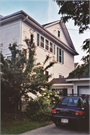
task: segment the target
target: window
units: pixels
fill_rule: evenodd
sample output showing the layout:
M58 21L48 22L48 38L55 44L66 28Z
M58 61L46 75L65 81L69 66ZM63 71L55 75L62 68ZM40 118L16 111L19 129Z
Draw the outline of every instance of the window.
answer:
M12 56L7 56L7 59L10 60L11 60Z
M38 33L37 34L37 44L39 47L40 43L40 37Z
M60 31L58 31L58 37L60 37Z
M57 47L57 61L63 64L64 64L64 51L61 49Z
M51 42L50 43L50 52L53 52L53 46Z
M45 49L48 50L49 50L49 42L50 41L46 40L45 45Z
M45 48L44 47L44 39L41 35L41 47Z
M64 78L64 76L60 75L59 74L59 78Z
M79 97L66 97L66 99L65 97L61 103L62 105L73 106L77 106L78 105Z

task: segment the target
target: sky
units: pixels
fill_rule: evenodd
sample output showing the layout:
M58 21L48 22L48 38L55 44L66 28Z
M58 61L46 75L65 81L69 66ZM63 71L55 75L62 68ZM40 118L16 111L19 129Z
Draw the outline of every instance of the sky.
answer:
M60 16L61 17L58 13L59 9L59 7L55 1L53 0L0 0L0 15L5 16L9 15L18 11L23 10L25 12L40 24L42 25L48 23L58 20L60 20ZM82 44L83 46L83 41L88 38L90 38L90 30L86 30L83 34L79 34L78 28L79 29L77 26L74 26L74 22L71 20L67 22L66 25L71 38L76 50L79 54L78 56L75 56L74 61L75 63L80 62L78 63L83 63L80 61L83 55L84 56L86 54L81 48Z

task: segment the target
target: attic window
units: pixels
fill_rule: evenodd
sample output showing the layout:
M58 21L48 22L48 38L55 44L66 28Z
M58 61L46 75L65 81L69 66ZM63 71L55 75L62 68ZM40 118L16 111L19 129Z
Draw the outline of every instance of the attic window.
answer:
M60 39L60 31L58 31L58 36Z

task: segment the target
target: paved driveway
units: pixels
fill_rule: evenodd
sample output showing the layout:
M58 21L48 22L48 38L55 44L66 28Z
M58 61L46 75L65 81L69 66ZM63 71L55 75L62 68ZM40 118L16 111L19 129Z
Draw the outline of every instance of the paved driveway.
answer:
M80 134L83 135L81 134L88 135L89 135L89 132L82 129L81 130L78 128L72 127L72 128L69 126L56 127L54 124L53 124L43 127L33 130L20 134L21 135L61 135L65 134L68 135L73 134L77 135L75 134L80 135Z

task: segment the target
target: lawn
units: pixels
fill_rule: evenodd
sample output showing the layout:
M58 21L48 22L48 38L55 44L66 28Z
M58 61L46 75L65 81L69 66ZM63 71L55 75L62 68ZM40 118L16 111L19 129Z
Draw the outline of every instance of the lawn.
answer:
M52 123L53 122L35 122L28 120L30 119L24 119L26 120L21 121L23 120L19 121L21 120L17 120L13 121L15 120L7 121L2 121L1 124L1 134L17 134L22 133L26 131L27 131L40 127L48 125Z

